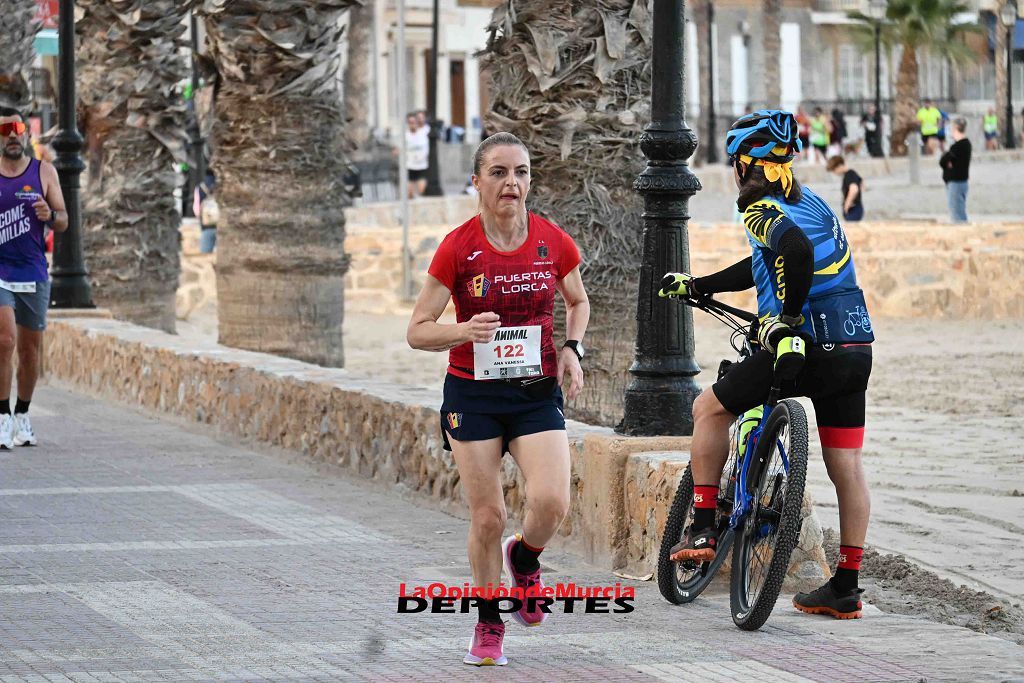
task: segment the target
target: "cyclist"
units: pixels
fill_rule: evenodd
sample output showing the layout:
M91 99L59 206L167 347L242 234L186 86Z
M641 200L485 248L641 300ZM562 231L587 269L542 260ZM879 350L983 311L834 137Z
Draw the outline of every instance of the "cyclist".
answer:
M840 516L841 551L836 573L829 582L811 593L799 593L793 602L800 611L828 614L838 618L860 618L861 606L858 573L869 516L869 494L861 463L865 415L865 394L871 367L871 328L861 290L857 286L851 249L838 219L822 199L799 184L792 174L792 160L800 151L796 120L790 112L764 109L738 119L728 133L726 147L739 191L737 205L742 214L752 255L717 273L697 279L685 273L666 273L659 295L663 297L690 297L757 288L760 350L737 365L693 402L694 430L691 459L694 484L694 522L683 538L671 551L673 561L709 561L714 558L717 542L715 515L721 475L728 456L730 425L743 413L765 402L772 382L774 351L781 338L799 334L809 341L806 363L796 382L783 384L783 396L807 396L813 401L826 468L837 492Z
M480 213L446 236L435 254L409 324L407 339L412 348L434 351L451 350L440 412L444 449L452 451L470 509L469 556L476 587L498 586L503 563L513 587L542 586L538 555L557 530L569 507L570 455L563 414L562 378L567 371L571 378L565 397L573 400L583 387L581 342L588 323L590 307L579 270L580 256L573 239L556 225L525 209L530 185L530 159L525 145L510 133L497 133L482 141L474 154L473 184L478 193ZM464 663L479 665L506 665L502 644L505 628L494 599L481 602L478 622ZM501 479L503 453L510 452L525 477L527 498L523 532L500 541L507 519ZM553 337L553 308L556 290L565 299L567 341L557 349ZM525 600L523 608L512 616L525 626L539 626L547 614ZM454 298L457 324L439 324L437 320Z

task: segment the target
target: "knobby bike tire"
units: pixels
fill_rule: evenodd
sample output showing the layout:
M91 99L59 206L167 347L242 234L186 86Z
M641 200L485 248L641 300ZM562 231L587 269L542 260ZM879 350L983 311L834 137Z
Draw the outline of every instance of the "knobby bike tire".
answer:
M802 523L801 512L806 479L808 451L808 424L804 408L795 400L786 400L777 404L769 416L754 455L770 458L773 452L779 435L788 422L790 431L788 456L789 464L785 494L778 525L775 531L775 543L764 582L753 604L747 604L746 590L749 568L748 556L756 541L755 534L757 522L753 515L748 516L736 531L734 543L730 592L730 602L734 623L743 630L757 630L764 624L773 610L787 572L791 555L798 542ZM755 491L760 491L766 477L771 470L767 461L760 471Z
M666 600L674 604L684 604L692 601L702 593L713 579L728 553L732 544L733 532L728 526L728 514L722 514L719 519L719 536L715 559L710 562L703 563L694 577L684 582L679 581L677 573L677 563L671 560L669 551L683 536L685 524L692 506L693 490L693 481L691 469L688 465L678 485L663 533L658 556L657 571L659 590Z

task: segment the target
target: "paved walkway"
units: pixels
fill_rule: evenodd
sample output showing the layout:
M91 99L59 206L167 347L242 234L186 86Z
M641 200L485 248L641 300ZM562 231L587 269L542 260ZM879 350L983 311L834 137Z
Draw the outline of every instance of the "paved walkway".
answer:
M1024 649L1006 641L954 627L869 611L861 622L841 622L798 614L782 599L767 626L754 635L736 630L729 617L727 596L716 595L686 607L668 606L651 583L638 584L636 611L627 615L556 615L541 630L527 632L511 623L505 649L512 665L500 670L480 671L460 664L473 620L465 615L396 615L398 582L460 584L470 576L463 551L466 522L398 500L395 495L343 477L331 468L288 453L256 451L177 425L45 386L32 405L41 446L0 456L0 681L291 680L506 680L883 681L1024 679ZM545 553L549 579L572 580L584 585L607 585L616 579L563 553Z

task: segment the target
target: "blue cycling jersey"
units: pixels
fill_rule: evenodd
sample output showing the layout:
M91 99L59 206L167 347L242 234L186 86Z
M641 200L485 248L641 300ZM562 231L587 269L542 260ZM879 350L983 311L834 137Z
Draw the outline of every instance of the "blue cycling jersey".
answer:
M857 284L851 248L838 218L823 200L807 188L802 188L802 198L793 204L780 196L767 196L749 205L742 217L753 252L752 270L757 292L759 317L780 315L785 298L786 287L782 257L779 252L779 244L783 235L791 229L801 230L813 246L814 272L808 298L801 311L804 321L799 329L811 335L818 343L841 342L869 342L874 340L862 292Z

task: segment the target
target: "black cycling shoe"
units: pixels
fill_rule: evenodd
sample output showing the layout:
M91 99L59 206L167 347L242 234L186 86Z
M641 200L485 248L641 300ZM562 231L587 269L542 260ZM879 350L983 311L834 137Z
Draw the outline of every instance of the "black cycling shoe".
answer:
M836 592L830 581L810 593L798 593L793 600L794 606L800 611L811 614L824 614L839 619L857 619L862 617L862 602L860 597L864 590L859 588L841 594Z
M678 562L692 561L699 562L709 562L714 560L717 548L718 535L716 529L708 527L696 533L691 526L681 542L672 547L670 551L670 560Z

